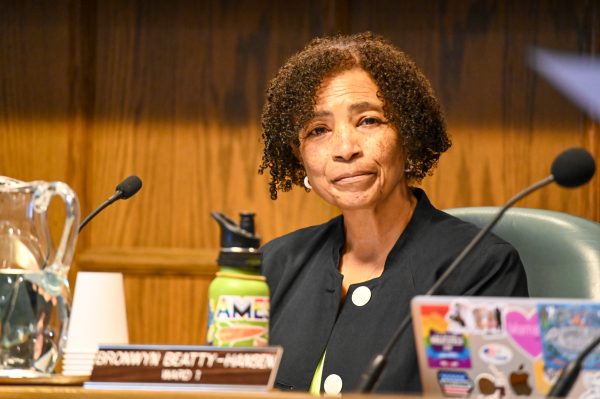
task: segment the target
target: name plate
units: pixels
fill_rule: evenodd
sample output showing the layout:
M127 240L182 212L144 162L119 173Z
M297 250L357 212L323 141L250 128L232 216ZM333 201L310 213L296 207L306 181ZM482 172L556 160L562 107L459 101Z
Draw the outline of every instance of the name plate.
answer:
M282 347L230 347L143 345L101 345L96 356L90 380L84 383L84 387L106 389L160 389L222 391L266 391L272 389L282 353Z

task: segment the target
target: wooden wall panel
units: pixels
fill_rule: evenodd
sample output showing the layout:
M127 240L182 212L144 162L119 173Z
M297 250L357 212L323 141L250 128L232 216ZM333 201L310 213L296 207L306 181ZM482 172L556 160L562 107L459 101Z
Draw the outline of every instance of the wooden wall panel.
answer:
M78 7L73 2L65 1L42 2L32 1L0 2L0 146L2 153L0 160L0 174L25 181L39 180L68 182L77 192L82 188L81 127L82 119L77 115L79 82L77 54L74 41L78 40L76 11ZM61 201L57 199L51 204L49 214L50 228L56 240L63 228L64 212Z
M600 150L592 132L593 127L575 107L527 65L527 53L533 46L589 54L596 53L600 2L596 1L561 2L553 1L508 1L404 2L380 1L377 7L362 1L353 1L351 25L354 31L371 30L387 37L413 57L430 79L446 113L448 128L453 140L453 148L443 156L434 177L424 181L424 186L439 207L499 205L528 185L548 175L552 159L564 149L573 146L582 146L591 150L596 158L600 158ZM581 189L571 190L550 187L521 202L519 206L555 209L600 221L600 184L595 182Z
M199 345L206 343L207 319L208 308L206 298L211 278L203 277L175 276L129 275L124 279L128 317L129 336L130 342L153 344L184 344Z
M90 246L141 246L218 247L217 225L210 218L210 210L219 210L235 216L241 210L256 210L258 230L268 239L307 223L316 223L330 216L333 212L314 198L298 193L275 204L269 200L264 178L256 174L261 155L258 124L266 82L281 61L313 36L327 31L327 20L311 18L322 5L305 3L283 7L279 2L162 2L99 2L97 10L97 64L94 132L90 144L90 177L95 183L88 195L99 202L122 176L136 172L144 181L143 195L110 210L90 228Z
M72 99L70 89L73 78L70 74L69 7L66 1L58 1L53 4L45 3L36 5L35 1L0 2L0 138L2 153L0 160L0 174L28 181L36 179L57 180L69 180L72 176L68 171L69 154L71 150L69 139L71 123L69 119Z
M266 241L297 228L327 220L338 212L312 194L297 188L272 202L268 196L267 177L256 174L261 155L259 118L267 82L283 61L315 35L370 30L384 35L412 56L431 80L445 110L454 146L442 159L434 176L425 180L424 186L438 207L500 204L525 186L547 174L551 160L563 148L576 145L587 147L600 159L599 129L566 99L526 66L525 52L530 44L588 54L598 52L600 0L554 1L490 1L472 0L405 2L389 0L316 0L304 2L260 1L123 0L89 1L0 2L0 143L5 152L0 160L0 173L24 179L64 180L79 193L84 215L109 196L118 182L128 174L139 174L145 185L137 196L113 205L88 226L79 239L76 265L87 270L124 271L131 340L138 343L203 343L206 323L206 289L215 269L219 229L209 216L212 209L234 216L240 211L256 211L258 230ZM600 181L596 177L589 186L574 191L550 187L519 205L562 210L600 221Z

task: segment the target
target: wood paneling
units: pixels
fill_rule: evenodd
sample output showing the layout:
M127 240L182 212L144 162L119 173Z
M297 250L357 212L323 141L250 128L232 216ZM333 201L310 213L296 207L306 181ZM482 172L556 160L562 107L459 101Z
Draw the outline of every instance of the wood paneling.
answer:
M25 180L63 180L74 187L81 201L84 215L109 196L117 183L129 174L138 174L145 183L139 195L111 206L80 234L77 265L88 270L124 271L131 341L142 343L203 343L206 320L206 290L214 269L219 234L217 224L209 217L212 209L237 217L238 211L255 211L263 242L300 227L325 221L338 212L312 194L298 188L274 201L269 200L266 177L256 174L261 155L259 119L267 82L283 61L316 35L370 30L384 35L411 55L431 80L446 113L454 148L444 155L434 175L423 183L434 203L441 207L501 204L519 190L547 174L553 157L567 146L584 146L600 159L599 128L527 66L527 49L534 45L588 54L598 52L600 0L556 1L494 1L472 0L411 2L351 0L293 2L271 1L112 0L0 2L0 140L4 153L0 161L0 173ZM550 186L518 205L554 209L600 221L600 182L597 177L586 187L570 191Z
M129 333L130 341L138 343L204 344L206 340L208 306L207 299L208 287L212 278L206 277L192 277L185 275L148 275L144 276L134 275L127 275L124 281L126 296Z
M70 147L69 139L71 94L69 89L74 79L70 74L69 17L67 3L59 0L55 4L25 1L18 5L13 2L0 2L0 139L3 154L0 158L0 174L24 180L47 179L70 180L68 170Z
M216 261L219 251L215 249L158 248L142 247L137 248L96 248L85 251L78 258L79 264L84 264L87 271L104 271L110 269L128 274L145 275L155 275L168 274L201 276L211 279L218 270Z
M271 204L263 178L256 173L261 158L258 125L266 82L284 58L296 50L314 35L326 32L329 19L322 16L324 5L311 2L285 6L278 2L130 2L125 7L121 1L98 2L97 13L97 67L94 124L90 144L90 173L96 184L90 187L89 197L100 201L120 177L132 173L138 173L144 182L143 194L128 204L108 210L103 221L90 226L90 246L147 246L218 247L217 227L210 217L209 210L220 210L232 215L242 210L257 210L257 229L268 239L308 222L319 222L333 213L316 199L296 194L282 204Z
M590 124L579 110L548 84L528 66L528 53L533 46L590 54L598 50L596 38L598 33L599 1L562 2L558 1L518 1L384 2L386 13L370 12L374 5L355 0L352 4L352 27L356 30L372 30L387 37L413 57L430 79L446 113L448 128L453 140L453 148L443 156L434 177L424 181L424 186L439 207L486 205L499 205L526 186L548 175L552 159L565 148L579 145L588 148L596 158L600 158L600 148L589 128ZM555 209L600 221L600 185L594 184L572 191L551 186L521 202L519 206Z

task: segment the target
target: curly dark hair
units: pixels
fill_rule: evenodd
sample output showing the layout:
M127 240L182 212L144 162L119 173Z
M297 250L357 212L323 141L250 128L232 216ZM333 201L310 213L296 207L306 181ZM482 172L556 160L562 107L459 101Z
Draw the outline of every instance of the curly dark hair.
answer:
M269 167L271 176L270 189L271 199L277 199L277 190L289 191L293 184L302 186L306 174L303 166L294 153L294 149L299 147L299 132L313 116L317 91L324 80L346 70L358 67L367 72L374 80L379 90L378 94L384 105L384 114L400 134L410 170L407 174L408 182L419 182L435 167L441 154L452 145L446 132L444 119L438 102L427 79L410 58L384 38L367 32L348 36L341 35L314 39L301 51L291 57L271 81L266 94L266 101L262 114L262 135L264 150L259 171L260 175Z

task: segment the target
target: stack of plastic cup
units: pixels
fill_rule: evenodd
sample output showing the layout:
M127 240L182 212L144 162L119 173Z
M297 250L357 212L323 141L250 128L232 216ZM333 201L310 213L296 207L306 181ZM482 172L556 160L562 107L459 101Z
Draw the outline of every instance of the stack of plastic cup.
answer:
M84 376L91 374L99 344L128 344L128 334L123 281L122 273L85 272L78 272L76 280L71 317L69 324L66 347L63 352L62 369L62 374L73 376L80 375Z

